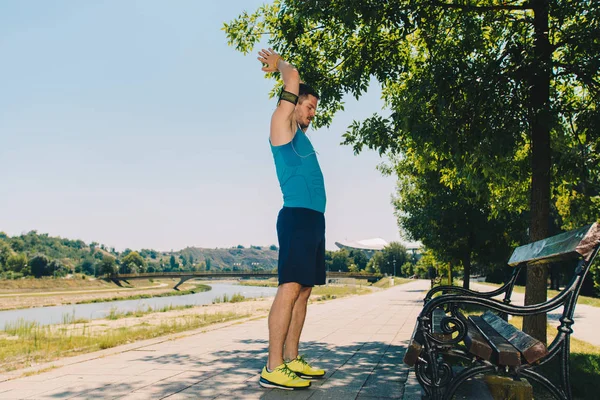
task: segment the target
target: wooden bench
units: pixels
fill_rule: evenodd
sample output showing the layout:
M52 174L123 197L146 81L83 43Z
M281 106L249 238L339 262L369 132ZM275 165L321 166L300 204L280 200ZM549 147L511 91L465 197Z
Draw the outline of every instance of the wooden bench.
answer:
M583 281L600 247L600 225L594 224L516 248L507 264L516 268L509 281L497 290L484 293L453 286L439 286L430 290L425 297L425 305L420 313L411 339L404 357L405 364L415 368L416 376L422 387L426 397L436 399L451 399L458 387L467 380L481 374L505 375L516 379L524 377L539 383L558 399L572 399L569 371L569 353L574 311ZM521 306L512 305L510 299L518 274L529 265L546 265L565 261L574 266L574 275L569 284L555 297L537 305ZM506 322L509 316L529 316L551 311L564 306L557 335L549 347ZM560 382L554 382L544 376L538 367L557 357L560 363ZM456 373L450 363L452 356L465 360L465 366ZM472 312L473 306L484 311L480 316ZM502 301L494 298L504 294Z

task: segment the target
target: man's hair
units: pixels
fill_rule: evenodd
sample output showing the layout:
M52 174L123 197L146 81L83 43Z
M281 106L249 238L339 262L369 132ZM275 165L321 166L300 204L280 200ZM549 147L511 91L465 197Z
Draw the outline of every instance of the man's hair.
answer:
M301 103L308 95L312 95L313 96L318 100L320 99L319 94L310 86L304 83L300 83L299 86L299 103Z

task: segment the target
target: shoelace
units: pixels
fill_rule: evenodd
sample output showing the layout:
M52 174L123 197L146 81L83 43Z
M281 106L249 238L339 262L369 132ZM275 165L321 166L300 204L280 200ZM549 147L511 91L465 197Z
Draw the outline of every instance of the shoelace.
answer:
M287 367L288 366L284 364L283 366L278 368L278 370L279 370L286 375L292 378L297 378L297 374Z
M303 356L298 355L296 359L301 363L304 365L308 365L307 366L311 367L309 363L305 360Z

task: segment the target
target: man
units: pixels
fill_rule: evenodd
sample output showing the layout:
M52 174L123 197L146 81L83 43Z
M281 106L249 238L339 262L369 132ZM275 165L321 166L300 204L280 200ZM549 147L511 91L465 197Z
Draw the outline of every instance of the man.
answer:
M269 314L269 352L267 365L262 370L259 383L262 387L292 390L309 388L311 378L323 378L325 371L311 366L298 352L299 341L306 314L308 300L313 286L325 284L325 223L324 216L326 200L323 177L315 151L305 133L315 115L319 96L312 88L300 82L299 72L271 49L259 51L258 60L264 64L262 70L266 72L280 72L284 86L278 105L272 116L270 128L270 142L279 181L283 195L284 204L277 221L277 231L280 250L278 266L279 286Z

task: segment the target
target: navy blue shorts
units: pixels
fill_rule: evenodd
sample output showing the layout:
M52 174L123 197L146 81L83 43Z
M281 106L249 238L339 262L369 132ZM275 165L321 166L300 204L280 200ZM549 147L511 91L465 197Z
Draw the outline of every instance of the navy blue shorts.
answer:
M303 208L283 207L278 216L277 223L277 230L279 245L278 274L279 284L294 282L310 287L325 284L326 280L325 261L325 221L324 214L314 210Z

